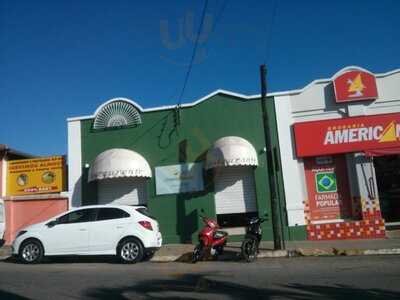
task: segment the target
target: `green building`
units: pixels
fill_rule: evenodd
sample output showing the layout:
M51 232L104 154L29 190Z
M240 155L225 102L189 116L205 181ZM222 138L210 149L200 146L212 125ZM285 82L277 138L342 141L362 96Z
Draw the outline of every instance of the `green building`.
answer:
M203 226L199 217L201 210L208 216L217 218L219 224L237 239L241 239L248 216L268 214L268 221L264 223L264 239L273 240L272 229L269 172L274 172L282 226L286 239L305 239L305 230L303 226L288 229L285 205L283 181L280 170L279 146L276 125L274 101L269 97L266 102L271 140L271 145L266 145L260 96L247 96L219 90L193 103L174 106L145 109L129 99L115 98L100 105L93 115L68 119L68 151L70 207L94 204L116 203L132 205L147 205L159 222L165 243L183 243L196 241L198 230ZM266 162L266 147L274 148L273 165L268 166Z

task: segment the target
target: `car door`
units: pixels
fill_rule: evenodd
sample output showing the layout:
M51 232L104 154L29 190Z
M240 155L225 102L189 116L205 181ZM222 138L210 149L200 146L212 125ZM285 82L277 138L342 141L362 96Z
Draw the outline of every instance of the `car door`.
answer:
M114 254L116 249L116 245L119 240L124 233L131 222L130 214L122 209L110 207L98 208L96 221L91 223L90 233L89 238L89 245L90 251L94 254Z
M90 209L81 209L70 212L58 218L54 226L47 226L42 235L42 241L45 247L46 254L51 255L78 254L84 254L88 252L89 248L89 223L95 219L96 209L92 208Z

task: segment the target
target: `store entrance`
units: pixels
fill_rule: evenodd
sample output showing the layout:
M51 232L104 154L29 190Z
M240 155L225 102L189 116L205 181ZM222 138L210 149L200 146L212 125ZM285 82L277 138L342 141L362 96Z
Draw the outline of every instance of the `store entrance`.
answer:
M382 215L386 223L399 223L394 225L400 225L400 155L387 155L389 156L374 157L374 164L376 173L376 177L378 188L380 204Z

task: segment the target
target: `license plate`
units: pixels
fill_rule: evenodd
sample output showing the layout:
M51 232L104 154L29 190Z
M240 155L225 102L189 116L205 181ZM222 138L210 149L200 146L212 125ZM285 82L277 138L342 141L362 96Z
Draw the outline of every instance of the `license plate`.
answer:
M158 233L157 236L157 244L160 248L162 242L162 238L160 233Z

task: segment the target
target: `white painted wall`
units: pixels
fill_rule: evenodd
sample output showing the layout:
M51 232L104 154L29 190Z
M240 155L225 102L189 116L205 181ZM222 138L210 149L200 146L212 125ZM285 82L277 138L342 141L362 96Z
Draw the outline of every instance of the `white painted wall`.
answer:
M82 187L81 181L82 171L82 161L81 138L81 123L78 119L74 121L68 121L68 163L69 173L68 171L69 208L81 206L82 200L82 195L81 191Z
M304 208L302 201L305 199L306 192L305 185L301 183L305 181L303 167L296 158L294 150L295 146L292 138L291 125L293 122L291 114L287 113L291 111L291 96L281 96L280 98L276 97L276 110L277 126L279 138L279 144L281 155L282 172L285 190L286 205L288 217L289 226L301 225L305 225Z

